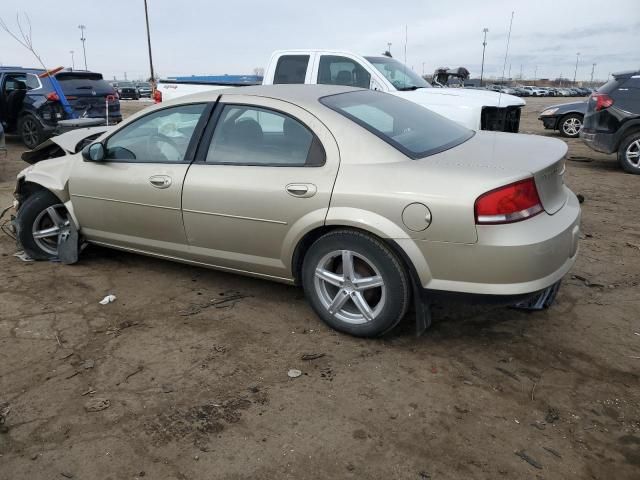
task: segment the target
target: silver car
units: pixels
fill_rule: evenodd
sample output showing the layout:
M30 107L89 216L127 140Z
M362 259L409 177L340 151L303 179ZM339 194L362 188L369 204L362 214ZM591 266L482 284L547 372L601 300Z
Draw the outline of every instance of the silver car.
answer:
M378 336L390 330L402 319L413 302L419 317L426 317L424 305L439 293L484 297L507 303L534 297L548 306L558 284L576 260L580 213L577 197L563 184L567 146L559 140L520 134L472 131L411 102L384 93L339 86L280 85L212 91L147 108L116 127L71 132L55 138L24 158L36 163L19 174L16 192L18 239L32 258L47 259L58 256L74 260L79 241L302 286L309 302L320 318L333 328L359 336Z

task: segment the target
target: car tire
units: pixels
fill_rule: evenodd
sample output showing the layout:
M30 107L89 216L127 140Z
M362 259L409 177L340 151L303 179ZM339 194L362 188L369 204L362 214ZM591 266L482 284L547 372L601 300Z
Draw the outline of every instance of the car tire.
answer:
M45 140L42 126L39 120L34 115L26 114L21 117L18 123L18 132L24 145L29 149L33 149Z
M618 149L618 161L624 170L629 173L636 174L640 174L640 132L636 132L631 134L624 138Z
M302 269L302 283L307 300L319 317L329 326L339 331L360 337L375 337L380 336L394 328L402 319L406 313L410 303L411 291L409 277L402 263L390 248L378 239L366 233L348 230L336 230L322 236L311 245L304 258ZM344 264L350 267L345 275Z
M24 251L32 258L38 260L49 260L57 257L57 249L59 233L63 227L69 223L68 213L62 202L54 194L47 190L39 190L28 197L18 210L16 221L17 237Z
M576 138L578 137L583 124L583 116L579 114L574 113L568 114L562 117L558 123L558 128L562 136L569 138Z

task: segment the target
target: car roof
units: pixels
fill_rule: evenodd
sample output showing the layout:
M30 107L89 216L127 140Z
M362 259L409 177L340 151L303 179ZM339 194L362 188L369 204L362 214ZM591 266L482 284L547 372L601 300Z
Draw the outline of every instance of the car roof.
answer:
M640 70L631 70L627 71L624 71L613 73L612 76L617 79L620 78L629 78L636 75L640 75Z
M262 97L276 99L289 102L304 107L308 106L312 108L317 105L319 99L326 96L355 91L366 90L359 88L335 85L315 85L293 84L277 84L279 85L255 86L246 86L231 88L227 88L198 93L181 97L167 103L177 104L204 101L208 102L215 101L219 95L228 96L233 96L237 95Z

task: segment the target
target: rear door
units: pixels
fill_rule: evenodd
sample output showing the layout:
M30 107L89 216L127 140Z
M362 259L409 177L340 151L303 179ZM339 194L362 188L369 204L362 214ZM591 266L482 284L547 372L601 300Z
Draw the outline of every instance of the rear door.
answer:
M192 256L195 260L230 270L252 272L272 277L291 278L291 256L298 239L310 229L324 224L339 164L338 147L329 130L315 117L301 108L280 100L240 95L223 95L197 155L185 178L182 201L184 222Z

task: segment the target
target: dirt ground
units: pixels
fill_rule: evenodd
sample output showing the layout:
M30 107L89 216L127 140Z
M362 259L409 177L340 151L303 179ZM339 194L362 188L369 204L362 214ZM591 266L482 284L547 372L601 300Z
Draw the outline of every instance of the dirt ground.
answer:
M547 312L525 313L501 307L436 305L434 326L422 337L414 337L411 318L384 340L362 340L339 334L324 326L307 306L298 288L92 247L85 251L78 265L68 266L47 262L25 263L14 257L15 243L0 234L0 400L11 406L0 439L0 479L316 479L640 479L640 178L622 172L613 157L599 154L570 139L567 184L584 198L581 248L576 266L565 280L556 304ZM9 157L0 161L0 206L10 205L15 174L23 167L18 141L8 139ZM521 131L557 137L557 133L544 131L536 114L546 106L563 100L528 98ZM118 298L106 307L97 303L109 292ZM291 380L286 372L294 367L304 374ZM129 101L123 109L133 112L139 105Z

